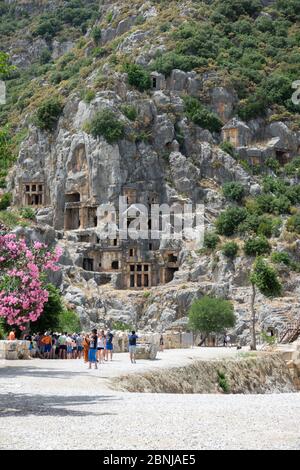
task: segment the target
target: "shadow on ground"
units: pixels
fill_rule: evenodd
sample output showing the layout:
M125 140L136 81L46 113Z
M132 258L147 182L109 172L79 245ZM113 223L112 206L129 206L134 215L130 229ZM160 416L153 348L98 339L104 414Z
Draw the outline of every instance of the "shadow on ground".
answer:
M82 395L77 395L73 396L21 394L9 393L5 394L0 394L0 418L10 417L39 416L75 417L94 416L105 416L114 415L118 414L107 411L98 413L93 409L79 411L69 408L87 405L89 406L97 404L105 404L108 410L111 404L115 401L120 399L115 396L105 395L94 396Z
M71 371L66 369L57 369L47 368L45 363L45 368L41 367L31 367L27 365L23 367L24 366L16 367L12 366L0 368L0 379L15 378L22 376L41 378L56 378L67 379L78 376L79 372L75 370ZM80 376L89 376L91 375L88 370L84 371L80 370Z

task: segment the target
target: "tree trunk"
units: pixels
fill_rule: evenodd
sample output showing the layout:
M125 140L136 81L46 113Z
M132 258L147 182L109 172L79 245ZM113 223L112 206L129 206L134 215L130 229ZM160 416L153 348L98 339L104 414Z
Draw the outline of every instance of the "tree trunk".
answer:
M207 339L208 335L206 334L202 340L200 342L198 346L200 346L198 347L202 346L202 343L203 345L206 339Z
M255 306L256 289L254 284L252 282L252 290L250 308L251 312L252 332L252 342L250 347L252 350L256 350L256 314L254 304Z

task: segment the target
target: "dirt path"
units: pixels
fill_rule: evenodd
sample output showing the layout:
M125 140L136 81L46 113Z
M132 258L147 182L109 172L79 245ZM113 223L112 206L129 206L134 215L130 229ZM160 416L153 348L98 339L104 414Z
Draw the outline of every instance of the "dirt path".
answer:
M124 373L189 364L195 358L210 358L236 355L235 349L195 349L166 351L159 355L159 361L142 361L134 366L129 363L127 354L118 354L112 363L106 363L97 371L89 371L81 361L9 361L0 363L0 449L133 449L138 448L155 449L270 448L300 448L300 394L262 395L206 395L132 394L113 391L108 388L108 379Z

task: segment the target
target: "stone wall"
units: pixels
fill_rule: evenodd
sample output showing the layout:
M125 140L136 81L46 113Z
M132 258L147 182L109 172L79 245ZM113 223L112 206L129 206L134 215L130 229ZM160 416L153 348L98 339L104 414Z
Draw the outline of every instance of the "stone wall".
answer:
M30 354L29 350L30 342L28 341L19 340L11 341L5 340L1 340L0 343L0 359L12 360L23 359L28 359L30 358Z

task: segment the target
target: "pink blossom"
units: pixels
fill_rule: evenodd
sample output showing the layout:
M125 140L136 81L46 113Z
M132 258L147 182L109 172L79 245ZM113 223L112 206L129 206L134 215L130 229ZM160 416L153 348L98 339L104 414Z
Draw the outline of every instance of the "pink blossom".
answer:
M17 239L15 234L8 233L0 236L0 316L4 317L9 325L18 325L22 330L28 321L36 321L43 312L45 304L48 299L48 291L43 287L41 275L46 270L56 271L60 268L57 264L62 253L61 247L54 250L49 250L46 245L38 241L34 242L33 247L27 246L25 239Z

